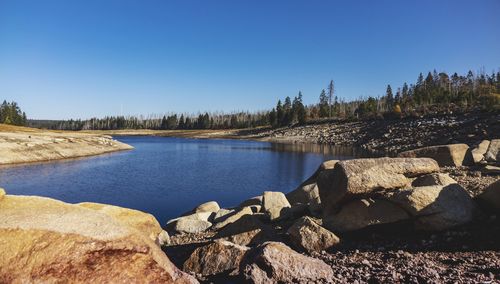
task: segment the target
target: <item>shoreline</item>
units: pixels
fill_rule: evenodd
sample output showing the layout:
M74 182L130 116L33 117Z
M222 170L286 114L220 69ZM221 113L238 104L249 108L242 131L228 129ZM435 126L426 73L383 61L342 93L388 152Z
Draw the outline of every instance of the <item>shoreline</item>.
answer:
M400 152L422 147L460 143L464 143L470 146L477 146L482 140L500 139L500 113L496 112L489 113L478 111L464 113L453 113L433 115L422 117L407 117L399 119L385 119L332 121L314 124L277 128L264 127L240 129L216 130L94 130L81 131L85 133L101 134L117 136L153 136L204 139L230 139L292 144L311 144L341 146L355 147L376 156L385 155L392 156Z
M7 125L0 124L0 166L7 166L75 159L134 149L130 145L114 140L111 136L62 131L54 131Z

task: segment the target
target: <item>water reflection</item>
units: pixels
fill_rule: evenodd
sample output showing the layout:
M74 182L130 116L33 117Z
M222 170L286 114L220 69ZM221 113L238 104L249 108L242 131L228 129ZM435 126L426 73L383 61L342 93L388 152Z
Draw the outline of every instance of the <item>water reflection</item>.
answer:
M225 207L237 205L242 200L260 194L265 190L274 190L288 192L313 173L321 162L330 159L346 159L357 157L359 153L355 149L306 144L281 144L235 140L208 140L150 137L120 137L117 139L134 146L134 150L81 159L49 163L33 164L0 168L0 187L4 187L10 194L38 195L50 197L73 203L86 201L112 204L136 209L152 213L162 222L206 201L215 200Z

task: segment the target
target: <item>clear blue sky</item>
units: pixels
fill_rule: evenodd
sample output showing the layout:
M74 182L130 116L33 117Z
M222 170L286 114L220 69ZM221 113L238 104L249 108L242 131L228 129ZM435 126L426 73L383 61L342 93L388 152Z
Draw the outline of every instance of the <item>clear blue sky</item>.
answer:
M500 0L442 1L331 1L309 0L298 1L246 0L209 1L203 0L154 1L60 0L0 0L0 99L16 100L31 118L49 119L86 118L120 114L123 105L123 114L141 114L175 112L254 110L270 109L279 98L296 95L301 89L306 104L316 102L320 92L332 78L335 82L337 93L347 99L384 94L387 83L395 89L405 81L414 82L419 72L433 70L464 73L471 68L474 72L482 68L488 73L500 67Z

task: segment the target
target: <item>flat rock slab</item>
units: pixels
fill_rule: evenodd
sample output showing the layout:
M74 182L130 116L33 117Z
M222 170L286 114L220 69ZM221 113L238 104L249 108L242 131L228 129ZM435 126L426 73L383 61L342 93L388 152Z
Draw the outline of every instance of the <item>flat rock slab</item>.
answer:
M431 146L408 151L403 152L398 155L400 157L416 158L427 157L436 160L441 167L448 166L452 166L456 167L471 163L473 159L469 151L469 146L465 144L452 144L448 145Z
M57 283L61 282L80 283L126 283L135 282L139 279L144 282L153 283L198 283L195 279L176 268L159 247L149 237L114 217L96 210L47 198L28 196L18 196L4 195L0 200L0 283Z
M327 281L331 281L334 275L331 267L321 260L302 255L296 252L284 244L277 242L267 242L251 250L245 257L242 263L243 273L247 281L251 283L319 283Z
M387 190L410 187L411 181L408 177L413 177L439 171L439 166L435 160L428 158L374 158L372 159L357 159L338 162L333 170L324 170L318 177L318 184L322 207L324 216L334 215L338 210L339 203L356 197L361 195L365 196L373 192Z

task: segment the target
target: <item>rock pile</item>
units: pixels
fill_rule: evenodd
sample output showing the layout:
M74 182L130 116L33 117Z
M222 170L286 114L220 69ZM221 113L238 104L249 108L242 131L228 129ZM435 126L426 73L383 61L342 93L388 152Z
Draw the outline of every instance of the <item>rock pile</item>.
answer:
M372 242L380 228L392 232L409 232L414 235L418 246L429 246L439 237L452 246L455 237L467 237L467 233L451 231L474 223L479 218L485 218L495 228L496 215L500 213L500 182L497 177L482 193L472 196L449 173L449 169L460 169L465 163L477 167L498 167L499 140L482 142L472 149L462 144L428 147L403 153L398 158L377 158L340 161L333 160L323 163L314 174L295 190L287 194L270 190L244 201L235 208L221 208L216 201L206 202L167 222L164 231L153 216L139 211L108 205L92 203L69 204L46 198L5 195L4 190L0 191L0 282L57 282L63 280L71 282L137 282L196 283L191 274L201 281L231 278L234 282L265 283L327 283L332 281L381 279L399 281L414 281L418 272L413 271L407 276L402 275L408 269L390 274L391 267L383 267L384 260L371 260L369 256L383 255L395 258L392 263L400 263L397 259L406 257L407 252L384 252L385 243L374 249ZM335 253L350 247L346 243L361 236L371 243L355 246L354 252L334 257ZM440 279L432 270L426 271L422 274L433 279ZM384 272L373 279L370 274L375 268ZM167 252L177 266L183 268L185 272L178 270L161 249ZM417 240L420 234L432 234L430 239ZM381 252L357 252L361 247ZM475 280L491 279L490 275L483 275ZM334 267L344 262L352 267ZM500 263L494 258L490 263ZM480 269L489 269L487 264Z
M315 173L295 190L287 194L269 191L241 203L238 207L224 209L210 202L217 211L212 210L209 215L203 215L202 221L212 223L210 227L202 227L204 237L197 239L196 247L180 265L187 271L202 280L232 277L237 281L246 281L252 283L301 282L326 282L337 279L330 266L316 257L312 258L299 252L312 256L324 255L325 251L331 252L342 246L344 238L349 238L349 234L366 230L375 230L381 226L397 230L401 228L427 232L440 232L468 224L481 214L481 208L497 208L498 182L480 197L489 205L475 201L462 186L442 170L441 166L462 164L470 150L464 146L447 145L435 150L428 150L402 155L408 157L360 159L343 161L328 161L322 164ZM187 233L174 226L171 232L178 240L184 239ZM194 208L191 214L169 221L169 224L198 214ZM488 151L483 144L475 153L476 159L481 152L484 157ZM481 158L477 163L484 163L485 158Z

